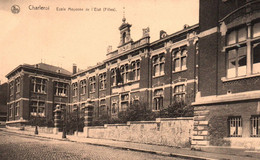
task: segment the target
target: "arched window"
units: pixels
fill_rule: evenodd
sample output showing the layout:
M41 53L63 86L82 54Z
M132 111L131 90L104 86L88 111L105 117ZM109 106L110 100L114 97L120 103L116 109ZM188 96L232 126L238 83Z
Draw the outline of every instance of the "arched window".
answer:
M123 44L126 43L126 32L124 32L122 38L123 42L122 40Z

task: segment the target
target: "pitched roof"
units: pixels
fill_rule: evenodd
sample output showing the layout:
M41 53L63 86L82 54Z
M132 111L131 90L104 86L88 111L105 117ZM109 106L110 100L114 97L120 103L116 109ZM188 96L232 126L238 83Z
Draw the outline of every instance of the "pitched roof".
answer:
M43 63L37 63L39 64L31 65L33 67L37 66L37 68L38 68L49 71L54 72L58 72L58 71L63 74L70 75L72 75L72 73L67 70L60 67L55 66Z

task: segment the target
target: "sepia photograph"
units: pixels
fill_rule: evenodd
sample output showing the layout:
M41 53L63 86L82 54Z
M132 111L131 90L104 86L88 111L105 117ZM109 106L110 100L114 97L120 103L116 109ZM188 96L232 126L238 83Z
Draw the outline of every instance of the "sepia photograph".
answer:
M0 154L0 160L31 160L35 159L50 160L54 159L137 160L151 159L174 160L190 159L199 160L255 160L260 159L260 0L142 0L136 1L118 0L0 0Z

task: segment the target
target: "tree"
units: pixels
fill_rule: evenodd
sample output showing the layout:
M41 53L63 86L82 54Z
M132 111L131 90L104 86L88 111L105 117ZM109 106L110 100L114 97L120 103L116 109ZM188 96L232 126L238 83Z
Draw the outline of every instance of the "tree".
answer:
M168 107L161 110L160 111L160 117L163 118L168 118L185 117L192 117L193 115L193 107L191 105L187 105L182 101L175 101L174 103L168 106Z

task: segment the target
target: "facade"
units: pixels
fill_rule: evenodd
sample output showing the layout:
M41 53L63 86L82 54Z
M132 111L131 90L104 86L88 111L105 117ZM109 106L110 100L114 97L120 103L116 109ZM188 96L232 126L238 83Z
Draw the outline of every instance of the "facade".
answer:
M32 117L46 117L47 122L48 121L53 119L54 114L53 112L57 104L64 106L68 105L69 101L69 89L71 73L61 68L42 63L38 63L40 64L32 65L24 64L19 66L12 71L6 76L8 79L8 101L7 122L6 124L11 126L14 125L20 125L28 121Z
M206 1L200 0L199 41L199 91L193 104L195 112L194 123L193 145L196 147L211 145L218 146L232 146L252 148L259 146L260 142L260 105L259 101L260 85L259 78L260 69L259 65L260 33L260 0L208 0Z
M82 107L86 104L88 99L91 99L94 103L93 119L105 115L109 115L109 117L117 117L118 113L126 110L130 103L134 103L138 101L147 105L147 108L156 112L163 108L171 104L176 100L184 100L189 104L194 101L197 88L197 77L198 72L196 67L197 63L197 48L196 48L198 37L197 35L198 25L190 26L185 26L183 30L169 35L163 31L160 32L160 39L154 42L150 43L149 28L143 29L143 35L138 41L133 41L131 37L131 25L127 23L124 17L122 24L119 28L120 34L119 46L113 52L111 46L108 48L107 59L100 63L85 70L72 75L71 84L71 95L70 99L71 108Z

